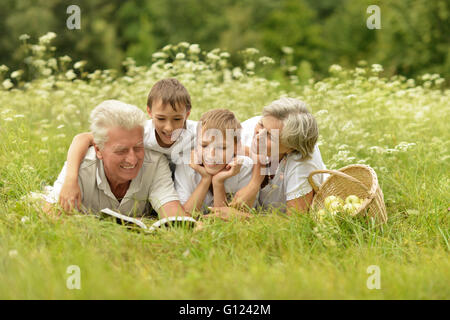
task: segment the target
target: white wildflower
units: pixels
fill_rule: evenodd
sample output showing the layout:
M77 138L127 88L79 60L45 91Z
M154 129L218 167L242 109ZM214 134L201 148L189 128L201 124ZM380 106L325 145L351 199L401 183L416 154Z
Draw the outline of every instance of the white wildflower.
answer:
M84 67L87 63L87 61L82 60L77 62L74 65L74 69L79 69Z
M28 34L23 34L19 36L19 40L21 41L25 41L31 38L30 37Z
M42 74L45 76L47 76L51 75L52 71L50 68L45 68L42 70Z
M14 249L12 250L10 250L9 253L9 257L13 258L17 256L18 256L18 250Z
M292 47L284 46L282 48L282 52L287 55L289 55L293 54L294 50Z
M372 69L371 69L373 73L378 73L383 71L384 70L382 66L383 65L377 64L372 64Z
M39 43L43 44L47 44L51 42L56 36L57 35L53 32L48 32L48 33L44 35L39 38Z
M253 70L255 67L255 63L252 61L248 62L246 65L246 69L251 70Z
M72 80L76 78L76 75L72 69L71 69L65 73L66 78L70 80Z
M207 55L207 59L214 61L221 59L220 58L220 57L215 54L211 52L210 51Z
M265 56L259 58L259 62L263 65L270 64L274 64L275 62L272 58Z
M7 90L13 87L14 85L11 81L10 79L7 79L2 82L2 86Z
M162 52L157 52L153 54L152 53L152 57L155 59L165 59L169 56L166 53Z
M337 64L334 64L329 67L329 72L332 73L338 73L342 71L342 67L341 66Z
M176 58L178 60L183 60L185 58L185 54L183 53L177 53Z
M11 78L20 78L23 73L23 70L17 70L11 73Z
M259 54L259 50L255 48L248 48L244 50L243 53L249 55L255 55Z
M199 54L201 50L200 49L199 45L197 44L193 44L189 46L188 52L193 55Z
M233 78L238 79L242 78L244 76L240 68L239 67L235 67L232 71L232 74Z

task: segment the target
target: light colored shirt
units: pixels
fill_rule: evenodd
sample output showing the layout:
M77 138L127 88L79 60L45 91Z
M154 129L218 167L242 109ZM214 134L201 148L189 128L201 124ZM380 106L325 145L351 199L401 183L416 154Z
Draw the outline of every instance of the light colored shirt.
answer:
M260 190L257 204L265 209L274 208L285 210L287 201L299 198L311 192L312 188L308 181L309 174L313 171L326 169L321 156L318 146L316 145L310 159L302 160L301 153L291 153L285 156L279 163L274 176L264 188ZM242 133L242 141L243 145L250 147L252 140L255 126L262 117L258 116L249 119L241 124L243 128ZM325 181L328 175L324 174L318 174L313 177L314 182L319 186Z
M201 180L201 175L193 169L187 164L183 165L177 165L175 173L175 187L180 197L180 202L184 205L189 199ZM239 173L225 180L224 185L225 191L227 195L227 200L231 200L233 195L242 188L246 186L250 181L252 173L253 163L251 159L245 156L238 156L244 159ZM208 207L214 206L214 197L211 191L209 190L206 195L205 199L202 206L202 211L206 212Z
M147 120L144 129L144 147L154 151L156 151L166 155L169 161L175 164L179 164L183 163L188 164L190 160L191 149L195 146L195 140L197 132L197 121L186 120L186 128L182 130L180 135L175 142L169 148L161 147L158 143L156 137L156 133L154 125L152 120Z
M128 189L123 199L119 202L112 192L104 172L103 161L97 158L94 147L90 147L82 163L79 170L78 182L81 190L83 211L86 212L90 211L97 212L105 208L109 208L120 213L131 216L140 216L150 213L152 208L158 212L162 205L171 201L180 200L176 192L171 178L171 174L166 157L159 153L146 149L143 164L136 178L132 180ZM61 172L46 198L47 202L53 203L57 203L59 196L65 177L67 164L65 164Z

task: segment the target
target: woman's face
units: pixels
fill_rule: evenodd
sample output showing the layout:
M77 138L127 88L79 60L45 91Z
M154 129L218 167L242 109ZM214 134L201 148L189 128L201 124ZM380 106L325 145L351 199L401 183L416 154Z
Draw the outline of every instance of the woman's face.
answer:
M252 145L252 152L260 155L273 158L278 156L283 155L291 150L282 144L280 140L281 133L283 125L282 121L272 116L263 116L255 127Z

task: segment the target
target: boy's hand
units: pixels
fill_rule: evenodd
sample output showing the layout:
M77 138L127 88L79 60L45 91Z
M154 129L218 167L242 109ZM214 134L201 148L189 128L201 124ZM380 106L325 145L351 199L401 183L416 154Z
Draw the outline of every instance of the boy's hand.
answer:
M191 158L190 167L200 174L203 180L204 179L212 179L211 175L210 175L202 165L198 164L199 162L196 157L195 150L192 150L191 153Z
M227 179L233 176L234 176L240 172L243 162L243 158L237 157L232 160L223 170L214 175L212 179L213 183L222 183Z
M81 191L79 187L78 182L73 183L69 182L64 182L60 193L58 202L62 208L65 212L69 212L73 209L81 210L82 197L81 196Z

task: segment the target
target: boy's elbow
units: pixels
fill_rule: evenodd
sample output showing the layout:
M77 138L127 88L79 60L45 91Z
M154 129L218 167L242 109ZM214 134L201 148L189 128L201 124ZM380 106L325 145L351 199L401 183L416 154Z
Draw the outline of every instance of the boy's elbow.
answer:
M81 142L85 142L89 144L90 146L93 145L93 136L91 132L82 132L84 133L80 133L74 136L73 141Z

